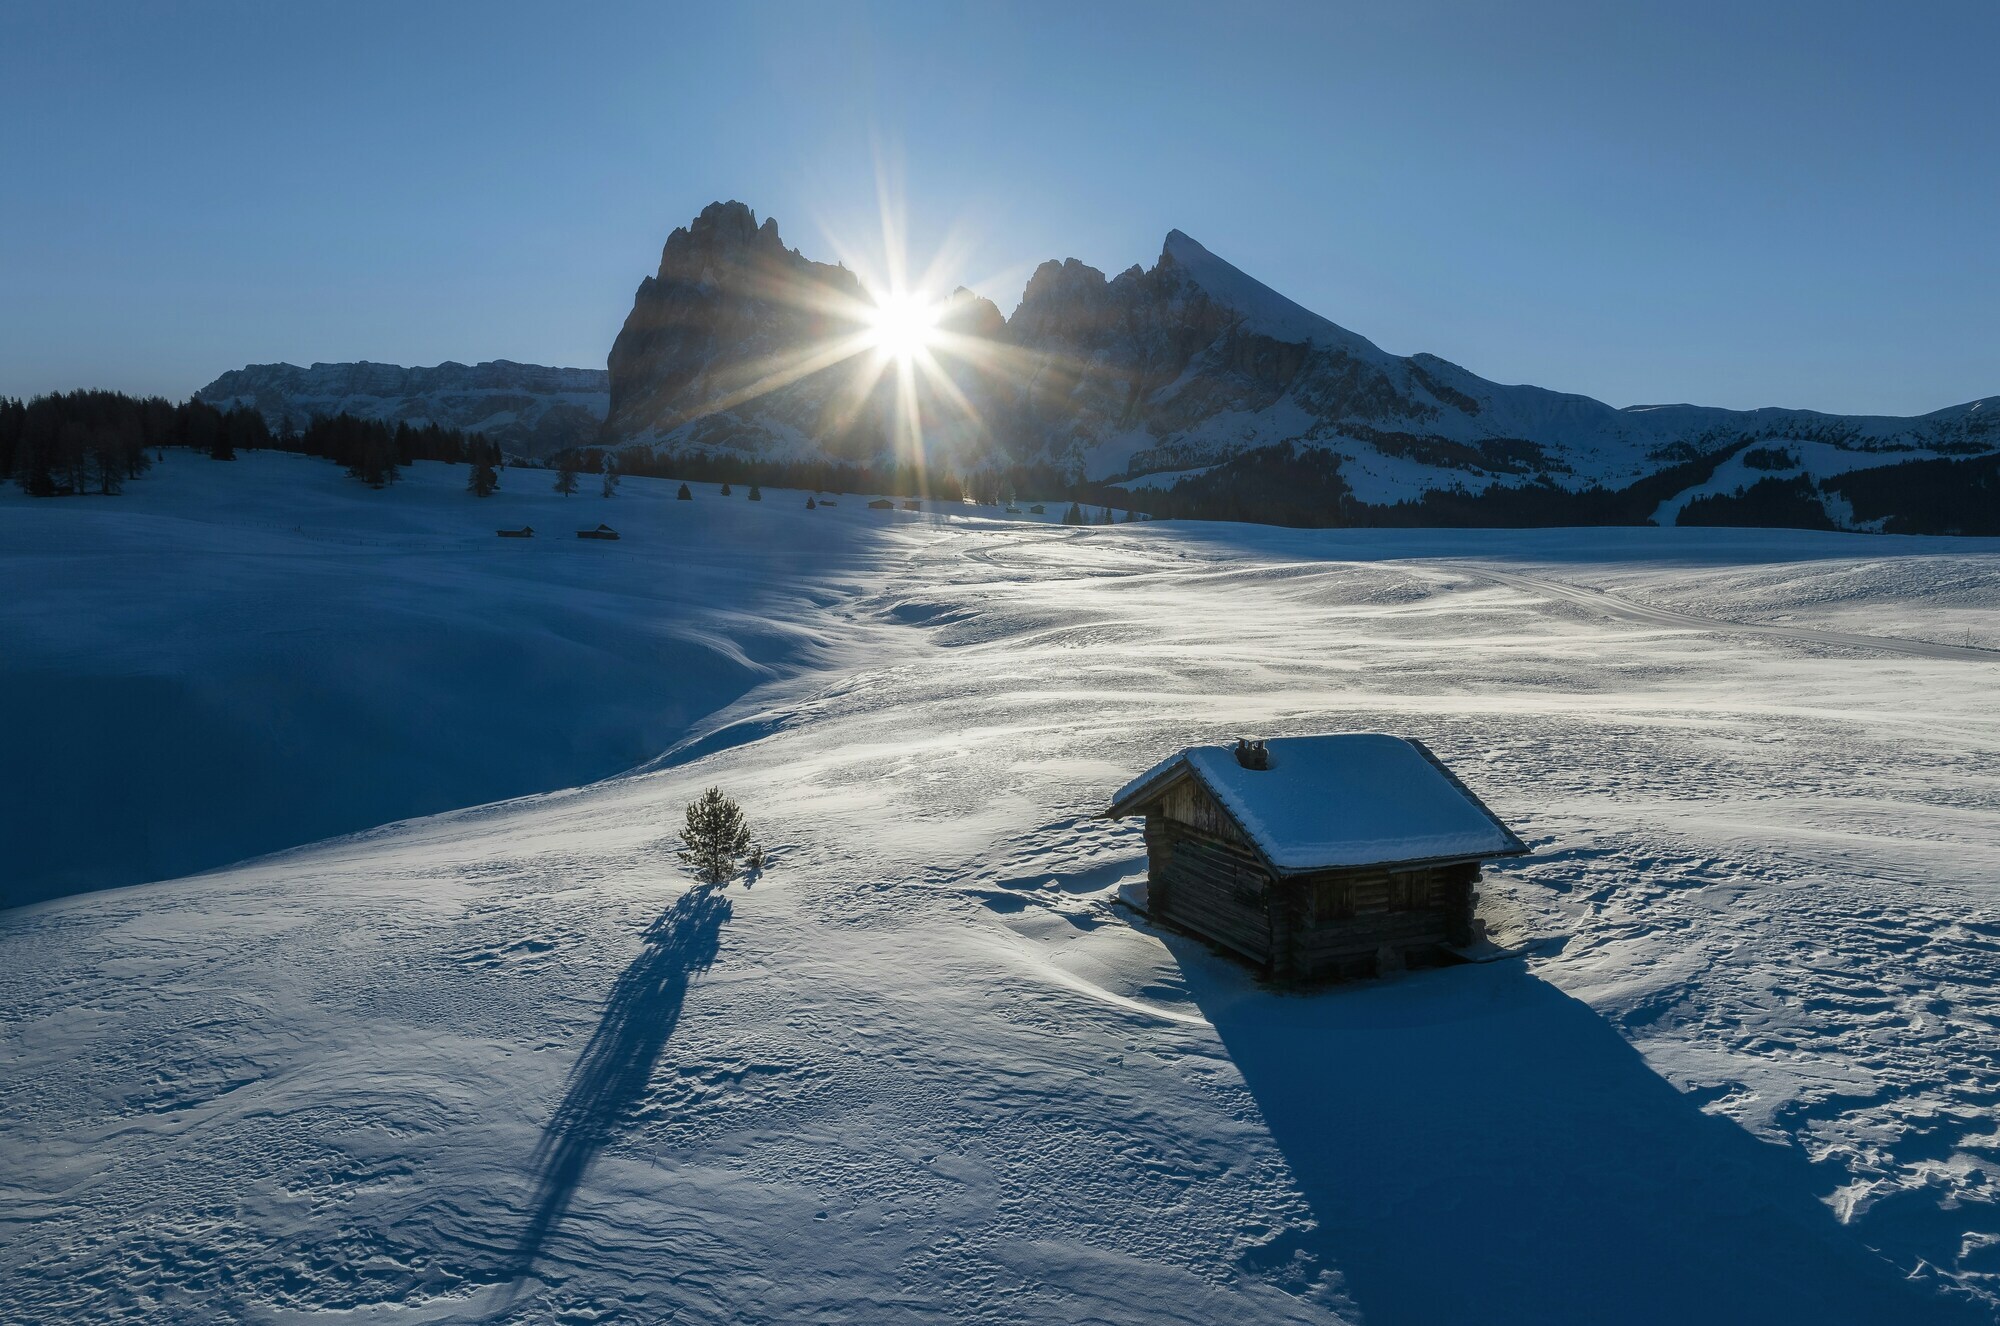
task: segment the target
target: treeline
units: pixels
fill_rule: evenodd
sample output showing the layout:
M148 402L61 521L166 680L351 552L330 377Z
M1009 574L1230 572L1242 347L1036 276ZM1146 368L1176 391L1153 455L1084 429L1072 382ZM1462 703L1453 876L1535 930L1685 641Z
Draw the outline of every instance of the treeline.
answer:
M990 505L1066 500L1080 523L1102 523L1111 509L1153 517L1240 521L1300 527L1507 527L1643 525L1667 499L1710 480L1720 462L1754 441L1747 437L1707 451L1685 446L1678 462L1622 488L1564 488L1546 479L1524 485L1434 489L1393 505L1358 500L1335 452L1287 443L1246 452L1161 490L1083 482L1072 472L1047 463L983 466L968 473L912 465L876 466L841 461L769 460L729 454L593 447L559 453L549 468L604 475L608 464L621 475L939 500L971 500ZM258 411L103 391L75 391L22 400L0 398L0 472L34 497L118 493L173 446L227 462L244 450L275 450L330 459L362 482L381 488L417 459L472 466L467 489L482 497L496 490L504 460L497 446L477 433L336 415L272 428ZM1914 460L1814 479L1769 476L1736 493L1705 496L1686 503L1677 523L1832 529L1825 499L1848 503L1855 521L1898 533L2000 535L2000 453L1963 459ZM1765 445L1745 452L1745 465L1768 472L1798 463L1790 449Z
M341 415L313 417L302 429L286 425L274 430L254 408L238 407L225 411L196 399L177 404L160 397L139 398L107 390L46 394L27 401L0 398L0 473L37 498L81 494L116 495L127 481L141 476L167 447L189 448L221 462L232 460L242 450L273 450L332 459L357 478L378 488L394 481L398 470L416 460L467 461L490 468L501 463L497 448L480 436L434 425L415 427Z
M1545 480L1523 485L1436 489L1391 505L1358 501L1342 473L1338 454L1286 443L1241 454L1164 490L1095 490L1085 500L1108 501L1162 517L1239 521L1303 527L1518 527L1646 525L1664 501L1710 480L1721 463L1748 442L1742 439L1714 450L1699 452L1622 488L1593 485L1572 491ZM1964 459L1928 459L1857 469L1815 481L1810 476L1764 477L1740 492L1700 496L1684 504L1676 524L1835 529L1826 499L1846 502L1858 524L1875 524L1888 533L2000 535L2000 453ZM1753 470L1795 465L1798 457L1779 447L1750 450L1744 460Z
M1338 453L1288 442L1246 452L1162 491L1141 489L1122 494L1120 500L1156 517L1240 521L1299 527L1517 527L1645 525L1663 500L1707 480L1733 447L1699 454L1620 489L1593 485L1573 491L1545 480L1523 485L1493 485L1477 492L1460 487L1429 490L1417 497L1391 504L1373 504L1358 499L1341 471L1342 459Z
M394 482L400 469L420 459L455 464L469 461L479 468L495 468L500 460L497 448L478 434L470 434L432 424L416 428L403 421L394 425L341 414L314 418L298 433L281 430L272 434L271 449L323 457L342 465L350 475L378 488Z
M1881 521L1885 533L2000 535L2000 453L1966 459L1941 459L1910 461L1889 466L1853 470L1821 480L1820 488L1847 500L1857 522Z
M177 407L161 398L137 399L110 392L82 391L38 397L27 401L0 399L0 473L16 481L25 492L38 497L88 493L113 495L151 466L150 449L177 442L181 420Z
M641 445L616 449L616 465L621 474L698 482L737 483L843 494L874 493L908 497L959 501L966 495L965 483L955 472L910 465L879 467L844 462L755 459L741 455L667 451ZM566 460L582 472L601 473L607 451L603 448L584 448L557 456L551 463L560 467Z
M1813 529L1837 529L1811 479L1803 475L1787 479L1766 476L1738 493L1706 495L1689 500L1677 516L1675 523L1682 526L1710 526Z
M549 463L554 468L571 467L581 473L602 473L607 456L613 456L618 473L695 482L746 484L839 494L874 494L910 498L974 502L1002 506L1018 502L1107 501L1119 490L1079 481L1067 469L1048 463L985 465L964 473L953 468L909 465L879 466L833 460L780 460L702 451L673 451L640 445L616 448L588 447L557 454Z

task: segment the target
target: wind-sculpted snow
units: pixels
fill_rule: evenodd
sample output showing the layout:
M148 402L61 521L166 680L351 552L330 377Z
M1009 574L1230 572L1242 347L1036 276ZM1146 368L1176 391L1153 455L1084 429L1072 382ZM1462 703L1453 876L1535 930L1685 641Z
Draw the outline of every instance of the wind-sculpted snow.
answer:
M791 609L822 648L698 724L675 754L583 789L412 821L209 875L0 912L0 1268L11 1312L34 1321L390 1320L1345 1322L1991 1322L1999 1305L2000 723L1995 663L1703 627L1692 605L1851 583L1865 563L1907 569L1884 627L1922 637L1925 577L1951 585L1957 611L2000 564L2000 546L1711 531L1341 534L1162 524L1076 531L895 513L853 513L851 556ZM1289 995L1115 901L1145 873L1137 827L1093 818L1111 790L1182 744L1343 729L1420 737L1537 850L1488 872L1481 914L1519 957ZM696 890L672 858L679 808L712 783L741 800L772 859L748 886ZM1563 598L1559 584L1684 605L1674 621L1638 621ZM766 510L713 506L766 537L815 515L767 495Z

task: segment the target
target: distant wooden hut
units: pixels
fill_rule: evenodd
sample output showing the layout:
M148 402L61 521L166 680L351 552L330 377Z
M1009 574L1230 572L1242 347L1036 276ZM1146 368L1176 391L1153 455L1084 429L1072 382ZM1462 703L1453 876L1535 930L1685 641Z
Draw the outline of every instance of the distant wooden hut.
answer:
M601 523L593 529L577 531L577 538L584 539L618 540L621 536L606 524Z
M1029 509L1029 513L1038 515L1042 514L1046 514L1046 507L1042 504L1034 504Z
M902 508L906 511L917 511L921 509L921 505L920 501L913 499L903 501Z
M1159 763L1115 794L1105 816L1144 815L1149 874L1147 906L1154 916L1237 952L1281 980L1305 980L1394 969L1409 959L1474 942L1475 889L1483 860L1524 854L1527 847L1419 741L1380 734L1352 733L1188 748Z
M885 498L872 500L868 504L868 508L872 510L889 510L893 509L894 505L893 501Z
M500 529L496 531L499 537L508 538L531 538L534 534L532 527L525 525L518 530Z

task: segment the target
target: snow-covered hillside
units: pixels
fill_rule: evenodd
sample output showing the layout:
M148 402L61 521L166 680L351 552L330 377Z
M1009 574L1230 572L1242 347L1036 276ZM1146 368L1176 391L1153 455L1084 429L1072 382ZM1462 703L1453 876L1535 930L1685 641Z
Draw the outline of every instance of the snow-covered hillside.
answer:
M439 481L242 501L256 475L169 459L154 510L88 513L80 500L5 513L10 559L45 549L132 595L38 588L44 661L108 675L207 634L216 659L314 619L370 621L366 585L399 616L369 628L394 724L331 757L361 780L394 766L441 689L405 651L424 640L462 664L518 636L707 640L662 665L727 702L663 760L592 785L400 824L208 874L0 912L0 1267L8 1314L28 1320L1370 1322L1991 1322L2000 1303L2000 749L1999 656L1953 637L1966 613L2000 611L2000 543L1726 531L1298 532L1219 525L1066 529L796 503L525 498L479 506ZM1291 996L1114 901L1145 869L1137 827L1092 818L1121 783L1182 743L1348 728L1420 736L1537 850L1488 873L1482 915L1522 956ZM669 850L681 806L717 783L742 800L773 860L758 878L719 892L691 889ZM567 644L478 691L489 722L543 705L514 688L578 652ZM560 538L511 546L482 531L524 513ZM610 507L629 538L594 547L566 533ZM607 688L630 724L674 689ZM70 745L106 757L123 736L83 733ZM330 627L289 657L333 647Z

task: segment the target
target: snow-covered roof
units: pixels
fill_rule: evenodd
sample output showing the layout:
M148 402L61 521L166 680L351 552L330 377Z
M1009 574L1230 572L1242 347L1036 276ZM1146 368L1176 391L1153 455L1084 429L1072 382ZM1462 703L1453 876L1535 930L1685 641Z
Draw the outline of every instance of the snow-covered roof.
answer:
M1226 810L1273 869L1284 874L1345 867L1483 858L1524 853L1527 847L1418 741L1384 734L1350 733L1268 740L1269 767L1260 771L1242 767L1230 746L1188 747L1151 768L1116 793L1107 815L1133 814L1184 773L1194 775Z

